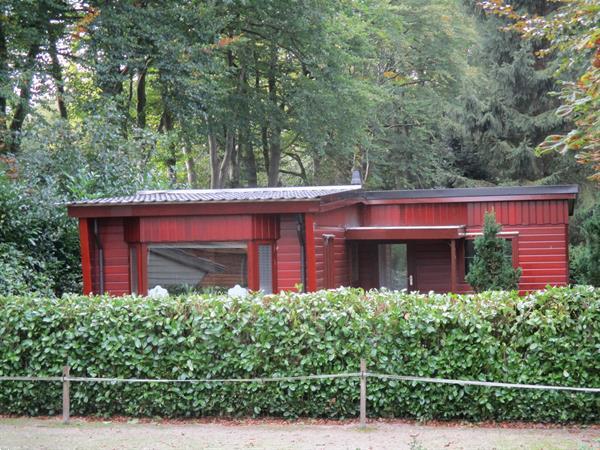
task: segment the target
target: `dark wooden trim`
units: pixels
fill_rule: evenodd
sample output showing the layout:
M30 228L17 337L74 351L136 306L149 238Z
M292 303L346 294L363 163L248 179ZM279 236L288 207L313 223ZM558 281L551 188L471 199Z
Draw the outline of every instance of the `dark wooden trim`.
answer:
M576 194L539 194L535 195L519 195L497 196L475 196L453 197L436 197L414 198L397 198L364 200L364 205L380 205L403 204L445 203L476 203L502 201L520 201L543 200L572 200L576 199Z
M332 289L336 288L335 275L335 236L330 234L323 234L324 254L324 289Z
M253 291L258 291L260 287L259 273L259 269L258 246L256 241L247 241L247 270L248 288Z
M364 227L348 228L346 232L346 239L353 240L416 240L420 239L424 240L433 239L439 240L444 239L456 239L463 236L465 227L461 226L452 227L447 227L396 227L383 227L379 228L375 227Z
M138 288L140 295L144 296L148 294L148 245L144 243L138 245L138 284Z
M210 215L255 214L275 214L319 212L319 201L267 202L221 203L217 202L197 204L163 204L141 205L81 206L68 206L68 213L70 217L132 217L165 216Z
M451 286L450 288L451 292L456 293L457 289L457 256L456 239L450 239L450 246L451 268Z
M569 260L570 262L569 247L569 224L565 224L565 239L566 259L565 264L566 268L567 284L571 284L570 273L570 267Z
M368 200L407 198L446 198L469 197L511 196L543 195L547 196L568 194L576 196L579 192L579 186L575 184L569 185L527 186L501 186L487 187L465 188L448 188L426 189L400 190L372 191L363 191L363 197Z
M86 295L93 293L92 282L91 254L90 247L89 224L88 219L83 219L79 220L80 245L83 281L83 294Z
M313 292L317 290L316 275L316 257L314 231L314 218L313 214L305 214L305 234L306 256L306 280L307 285L305 288L306 292Z
M278 293L278 284L277 261L277 240L272 240L274 241L269 241L272 251L272 289L274 294Z

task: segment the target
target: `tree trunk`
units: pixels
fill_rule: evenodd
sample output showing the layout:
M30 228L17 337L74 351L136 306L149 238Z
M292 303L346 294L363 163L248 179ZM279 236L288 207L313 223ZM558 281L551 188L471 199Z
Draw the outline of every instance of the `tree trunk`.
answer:
M211 178L211 183L210 187L213 189L221 188L221 183L219 165L218 148L218 144L217 139L209 124L208 127L208 145L210 158Z
M243 136L240 140L239 148L240 156L240 165L243 171L243 176L248 187L257 187L257 173L256 162L252 140L248 128L243 132Z
M279 183L279 173L281 157L281 128L278 124L278 117L271 117L271 130L269 146L269 165L267 173L268 173L268 187L276 187ZM268 81L269 98L276 110L277 108L277 90L275 74L277 54L276 48L272 52Z
M264 163L266 173L268 174L270 165L269 150L268 128L264 125L261 129L261 136L262 152Z
M194 160L191 151L191 146L189 142L186 142L182 148L185 159L187 178L188 184L190 188L197 188L197 177Z
M169 156L165 162L167 166L168 176L171 186L174 186L177 182L176 164L177 162L176 151L174 145L170 143L169 148ZM164 106L163 114L162 114L159 127L159 132L167 133L173 130L174 127L173 118L169 110Z
M15 109L10 126L11 137L10 135L9 151L12 153L17 153L20 145L20 133L29 109L29 103L31 95L31 87L36 59L40 48L38 43L35 43L30 46L27 56L27 61L26 72L23 74L19 83L19 102Z
M240 136L238 132L238 135L235 139L232 151L231 157L231 161L229 167L229 186L232 188L236 188L240 187Z
M8 55L6 39L3 22L0 20L0 77L4 79L8 80ZM7 146L5 141L6 135L7 119L6 121L7 104L7 100L0 91L0 154L7 152Z
M146 94L146 80L147 68L145 67L139 70L137 89L137 103L136 107L137 119L137 126L142 129L146 127L146 105L147 101Z
M225 150L219 169L219 180L220 178L219 188L223 188L227 179L227 175L228 175L232 157L235 146L235 133L228 128L225 128Z
M269 151L269 156L270 164L268 174L268 187L275 187L279 185L279 175L281 156L281 130L279 127L275 127L272 131L271 135Z
M49 47L49 53L51 60L51 73L55 83L57 107L61 118L66 120L68 118L68 114L64 97L65 92L64 89L64 84L62 74L62 68L59 61L56 42L57 40L56 36L53 30L49 27L48 31Z

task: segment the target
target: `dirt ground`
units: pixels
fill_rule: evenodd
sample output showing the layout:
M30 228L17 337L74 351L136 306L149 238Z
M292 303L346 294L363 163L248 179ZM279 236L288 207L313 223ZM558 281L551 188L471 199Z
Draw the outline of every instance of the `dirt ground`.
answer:
M47 449L88 449L92 450L117 449L357 449L408 449L412 450L449 449L600 449L600 426L582 427L551 427L517 424L483 425L461 424L422 424L402 421L370 422L366 429L361 429L356 422L341 422L337 423L264 421L187 421L139 422L135 420L94 420L74 419L66 426L57 418L0 418L0 450Z

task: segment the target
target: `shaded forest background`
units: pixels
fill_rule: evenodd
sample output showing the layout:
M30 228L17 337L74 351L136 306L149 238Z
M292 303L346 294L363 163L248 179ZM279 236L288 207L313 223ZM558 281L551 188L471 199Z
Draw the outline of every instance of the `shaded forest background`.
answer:
M186 188L347 184L353 169L360 168L367 189L417 188L578 183L582 190L571 228L572 281L599 284L600 215L597 176L598 169L597 56L599 7L586 0L559 3L543 0L520 0L507 7L501 1L437 0L306 0L156 1L0 0L0 294L31 290L53 294L80 290L77 226L59 203L78 198L128 194L142 188ZM550 27L558 19L563 25L558 32Z

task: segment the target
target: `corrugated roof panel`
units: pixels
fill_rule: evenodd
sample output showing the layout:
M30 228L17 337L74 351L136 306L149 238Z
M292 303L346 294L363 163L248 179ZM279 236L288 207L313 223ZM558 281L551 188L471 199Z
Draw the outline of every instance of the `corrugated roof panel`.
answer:
M361 189L361 185L343 185L337 186L293 187L263 188L229 189L199 190L165 190L139 191L135 195L118 197L91 199L82 200L70 203L71 206L118 205L165 203L229 202L260 201L303 200L313 200L328 196Z

